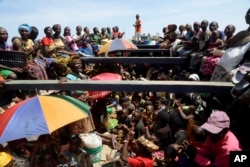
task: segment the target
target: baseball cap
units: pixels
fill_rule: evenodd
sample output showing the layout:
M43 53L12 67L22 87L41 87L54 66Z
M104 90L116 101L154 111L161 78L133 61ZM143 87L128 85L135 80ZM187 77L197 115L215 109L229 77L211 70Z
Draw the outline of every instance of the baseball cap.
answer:
M224 128L229 128L230 124L230 119L227 114L223 111L215 110L213 110L207 121L208 122L206 122L200 127L202 128L213 134L217 134L221 132Z

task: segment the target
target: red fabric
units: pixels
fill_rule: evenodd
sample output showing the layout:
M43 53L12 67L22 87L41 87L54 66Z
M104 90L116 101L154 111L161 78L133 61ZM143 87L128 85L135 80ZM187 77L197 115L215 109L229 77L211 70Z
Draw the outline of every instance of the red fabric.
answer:
M43 46L48 46L53 43L54 43L54 40L52 38L44 37L43 36L42 41Z
M154 162L152 158L145 158L140 156L136 156L138 157L130 158L128 159L128 163L130 167L153 167Z
M112 32L113 39L114 38L118 38L120 33L118 32Z
M0 77L0 81L5 81L3 77L1 75Z
M30 63L29 61L27 65L28 67L28 71L29 77L33 78L31 79L43 80L47 80L48 78L46 70L47 69L43 68L45 67L39 64L34 61L30 61Z
M4 113L0 115L0 121L1 119L0 124L0 128L1 126L0 131L0 136L1 136L5 129L9 121L12 117L12 116L19 107L25 103L25 99L24 101L22 101L12 107L10 107L12 108L7 111L9 112L4 112Z
M220 60L220 57L214 56L206 58L203 65L202 72L204 75L212 75L214 71L218 61Z
M212 75L215 68L217 64L217 63L220 59L220 57L214 56L213 57L212 53L208 55L206 56L208 56L205 60L203 64L202 69L201 71L203 75L210 75L208 76ZM217 47L221 44L219 43L211 43L210 42L209 47L208 49L212 49Z

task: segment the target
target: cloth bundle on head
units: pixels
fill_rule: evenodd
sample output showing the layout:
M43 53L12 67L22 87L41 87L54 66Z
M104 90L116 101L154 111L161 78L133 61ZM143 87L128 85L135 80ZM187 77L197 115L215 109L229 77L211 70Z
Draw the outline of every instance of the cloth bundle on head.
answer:
M200 22L194 22L194 25L201 25Z
M176 31L177 27L177 25L175 24L170 24L167 26L168 32L172 32Z
M13 158L12 157L12 156L5 152L0 152L0 167L3 167L10 163Z
M199 74L192 74L191 75L190 74L188 78L189 80L200 81L200 79L198 75Z
M230 119L228 115L223 111L215 110L213 110L208 119L207 122L206 122L200 127L202 128L213 134L217 134L221 132L223 129L228 128L229 128L230 124Z
M32 29L31 26L30 26L27 24L21 24L21 26L20 24L18 28L19 34L21 30L24 29L25 29L30 33Z

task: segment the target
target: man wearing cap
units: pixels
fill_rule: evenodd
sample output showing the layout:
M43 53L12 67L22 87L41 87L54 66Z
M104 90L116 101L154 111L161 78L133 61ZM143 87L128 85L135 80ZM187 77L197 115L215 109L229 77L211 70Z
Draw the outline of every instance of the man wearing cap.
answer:
M225 167L229 167L230 159L230 151L241 151L242 149L241 145L239 141L236 137L229 129L230 123L230 119L227 114L223 111L215 110L213 110L208 119L201 127L202 128L208 132L208 136L205 141L204 146L196 149L189 149L193 147L192 146L188 148L189 147L184 147L187 148L187 153L192 156L193 156L195 162L200 166L212 166ZM184 145L188 144L185 141Z

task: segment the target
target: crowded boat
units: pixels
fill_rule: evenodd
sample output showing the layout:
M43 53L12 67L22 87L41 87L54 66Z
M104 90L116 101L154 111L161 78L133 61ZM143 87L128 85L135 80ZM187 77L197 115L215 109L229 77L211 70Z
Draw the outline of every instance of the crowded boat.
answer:
M250 42L250 27L235 34L237 26L229 23L224 29L219 29L219 22L203 20L181 25L170 24L163 28L162 37L155 39L144 38L144 40L139 42L123 39L124 33L120 31L118 26L111 27L101 27L100 33L98 27L94 27L92 31L88 27L76 26L74 34L68 26L63 28L60 24L44 27L44 32L39 32L37 27L27 24L20 24L17 28L19 36L9 37L7 28L0 27L0 84L1 88L0 103L0 167L14 166L29 167L70 167L113 166L148 167L159 166L172 167L215 166L228 167L230 163L230 151L249 151L249 135L247 129L249 125L250 89L250 54L249 50ZM115 91L63 90L4 90L5 83L15 80L57 80L60 85L68 81L91 80L107 80L107 77L117 81L130 80L143 82L152 81L189 81L196 84L203 81L224 82L232 82L234 86L230 92L224 92L220 94L189 92L185 93L148 91L141 92ZM22 118L23 114L13 114L21 107L35 98L40 98L41 96L57 97L66 98L78 107L83 104L88 106L85 112L86 117L75 120L48 133L44 133L13 139L14 134L21 130L21 124L27 119L35 123L41 121L26 117ZM187 64L160 64L94 63L85 63L82 58L87 57L136 57L145 55L155 57L179 57L186 58ZM111 45L114 41L123 43L127 42L128 47L109 50L107 44ZM14 123L7 122L17 117L19 120L15 131L6 132ZM133 50L140 50L140 47L159 49L164 51L153 53L152 49L142 52L133 52ZM246 23L250 25L250 9L246 14ZM110 154L103 155L104 145L110 149ZM58 123L59 118L55 115L49 118ZM31 125L26 124L25 128L34 130ZM38 34L45 33L41 39L37 39ZM11 37L11 45L7 42ZM32 105L38 107L37 102ZM30 110L28 107L21 110Z

